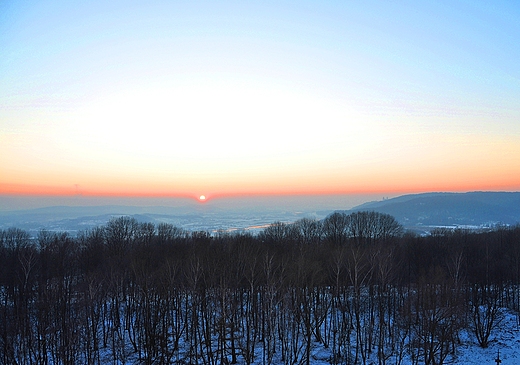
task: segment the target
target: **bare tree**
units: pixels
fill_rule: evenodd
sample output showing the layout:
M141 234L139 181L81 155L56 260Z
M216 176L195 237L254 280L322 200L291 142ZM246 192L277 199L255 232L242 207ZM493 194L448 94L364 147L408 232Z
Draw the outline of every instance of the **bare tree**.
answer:
M323 233L325 238L328 242L333 243L339 245L346 243L349 234L348 230L349 224L349 220L346 214L341 212L335 212L325 218L323 222Z
M494 329L498 328L504 316L500 313L499 297L502 290L498 287L489 285L475 285L472 291L471 311L472 329L480 347L487 348L489 344L489 339L491 334Z
M358 244L373 243L377 241L385 241L391 238L402 236L403 228L391 215L371 211L369 212L363 211L353 213L348 216L349 227L348 232L349 236Z
M322 222L315 219L307 218L303 218L293 223L298 239L299 243L305 245L317 244L321 243L323 234L323 227Z

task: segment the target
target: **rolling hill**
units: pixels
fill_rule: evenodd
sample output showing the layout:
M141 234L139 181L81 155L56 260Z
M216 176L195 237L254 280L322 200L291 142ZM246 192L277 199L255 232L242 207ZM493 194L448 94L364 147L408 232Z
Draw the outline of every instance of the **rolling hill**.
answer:
M514 225L520 223L520 192L469 192L467 193L429 193L405 195L381 201L369 202L355 207L350 211L375 211L392 215L406 227L437 226L451 226L488 227L498 225Z

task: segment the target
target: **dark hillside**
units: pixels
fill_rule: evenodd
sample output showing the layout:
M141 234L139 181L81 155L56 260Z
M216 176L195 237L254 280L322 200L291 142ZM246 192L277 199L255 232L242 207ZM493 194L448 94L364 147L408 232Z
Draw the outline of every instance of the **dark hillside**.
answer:
M352 211L371 210L392 215L405 226L430 225L462 225L483 226L499 224L515 225L520 221L520 192L471 192L469 193L434 193L407 195L382 201L366 203L352 209Z

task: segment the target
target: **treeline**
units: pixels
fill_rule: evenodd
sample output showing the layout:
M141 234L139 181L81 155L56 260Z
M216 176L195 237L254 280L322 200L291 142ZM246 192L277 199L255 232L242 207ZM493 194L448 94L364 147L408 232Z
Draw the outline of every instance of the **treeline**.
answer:
M206 232L189 232L168 224L140 223L129 217L114 218L104 226L72 236L42 230L35 241L26 232L15 227L0 232L0 364L235 364L311 364L316 349L322 349L331 364L400 364L405 358L415 364L441 364L450 356L456 356L460 330L469 329L481 346L486 347L500 319L500 308L520 309L520 227L502 228L487 232L437 230L426 238L409 234L389 215L371 212L334 213L322 221L303 219L291 224L277 222L256 235L246 233L210 235Z

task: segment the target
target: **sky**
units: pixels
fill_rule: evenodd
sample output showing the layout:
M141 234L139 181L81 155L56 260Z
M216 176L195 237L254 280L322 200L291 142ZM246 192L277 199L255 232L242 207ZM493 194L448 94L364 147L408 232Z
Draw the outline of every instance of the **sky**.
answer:
M0 2L0 196L7 197L100 197L205 197L209 200L225 196L387 194L439 191L520 190L520 2L508 1L152 1L6 1Z

